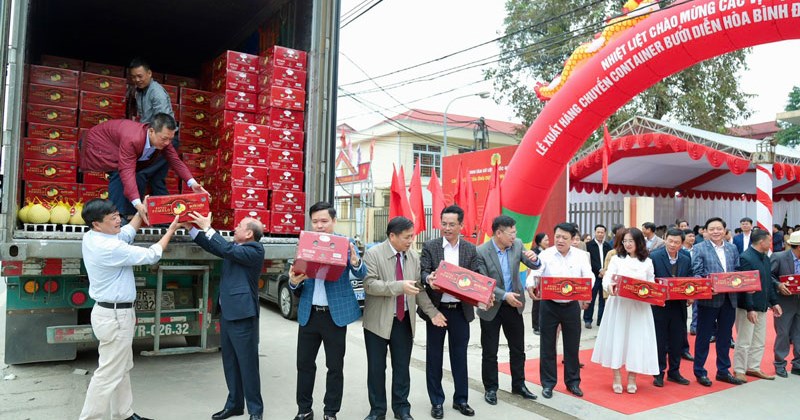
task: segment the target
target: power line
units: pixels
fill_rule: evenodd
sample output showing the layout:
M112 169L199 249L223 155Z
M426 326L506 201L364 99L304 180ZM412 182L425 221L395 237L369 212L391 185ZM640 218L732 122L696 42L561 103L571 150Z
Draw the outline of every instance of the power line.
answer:
M342 13L340 16L340 21L343 21L351 17L367 3L372 0L364 0L359 3L346 12Z
M341 29L343 29L351 23L353 22L379 4L384 0L377 0L371 6L348 21L340 26Z

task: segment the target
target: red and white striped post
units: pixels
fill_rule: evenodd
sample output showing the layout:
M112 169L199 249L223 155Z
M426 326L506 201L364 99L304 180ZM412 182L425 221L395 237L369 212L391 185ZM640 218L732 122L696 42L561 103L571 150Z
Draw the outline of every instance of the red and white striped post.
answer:
M775 153L776 141L771 137L767 137L759 142L756 147L757 151L751 155L751 160L756 166L756 221L757 227L771 233L773 222L773 201L772 197L773 185L773 166L775 159Z

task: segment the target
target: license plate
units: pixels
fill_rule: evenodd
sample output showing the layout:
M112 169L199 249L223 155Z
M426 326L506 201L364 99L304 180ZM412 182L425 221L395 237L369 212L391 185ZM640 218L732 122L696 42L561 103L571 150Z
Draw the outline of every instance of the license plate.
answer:
M364 300L365 298L365 292L362 290L355 290L354 293L358 301L359 300Z
M158 330L161 336L178 335L186 335L190 333L190 327L189 323L165 323L160 325ZM134 337L138 338L154 336L156 331L155 324L137 324L135 327L135 333Z
M140 311L155 311L156 289L143 289L141 290L137 290L137 295L135 303L135 310ZM175 309L175 300L173 291L163 291L162 296L161 309L164 310Z

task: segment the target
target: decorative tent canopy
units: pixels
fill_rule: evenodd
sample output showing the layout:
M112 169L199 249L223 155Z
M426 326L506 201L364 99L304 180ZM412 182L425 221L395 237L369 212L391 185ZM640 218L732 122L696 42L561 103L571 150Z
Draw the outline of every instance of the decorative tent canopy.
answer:
M750 160L759 141L715 133L673 123L638 116L629 120L615 130L610 145L611 150L608 162L609 192L645 196L672 196L678 193L684 197L709 199L746 200L752 201L756 200L756 181L755 166ZM775 163L773 167L773 201L800 199L800 151L779 145L775 152ZM579 153L571 162L569 176L571 189L580 192L602 192L602 167L603 141Z

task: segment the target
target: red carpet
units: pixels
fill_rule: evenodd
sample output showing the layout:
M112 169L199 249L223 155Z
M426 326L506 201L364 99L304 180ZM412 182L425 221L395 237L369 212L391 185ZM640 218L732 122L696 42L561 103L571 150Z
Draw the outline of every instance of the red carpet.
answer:
M693 363L682 359L680 373L692 382L685 386L666 381L664 388L658 388L652 385L652 375L638 375L637 380L638 391L635 395L627 394L614 394L611 388L612 380L612 370L591 362L592 349L580 351L580 360L586 365L581 371L581 388L584 392L584 400L624 414L633 414L676 403L716 392L722 391L735 386L714 380L716 372L716 359L715 344L712 343L705 366L713 383L712 387L705 387L697 384L692 369ZM762 364L762 371L768 374L774 374L775 370L772 363L775 332L772 319L768 319L766 344ZM526 360L525 373L527 381L541 385L539 374L539 358ZM554 391L577 398L567 391L563 381L562 355L558 355L558 372L559 382ZM499 367L500 372L510 375L509 363L501 363ZM623 386L627 385L627 372L622 368ZM689 341L694 355L694 336L689 335ZM733 349L730 349L730 356L733 363ZM750 383L758 378L748 377ZM772 312L768 312L768 316L772 317Z

